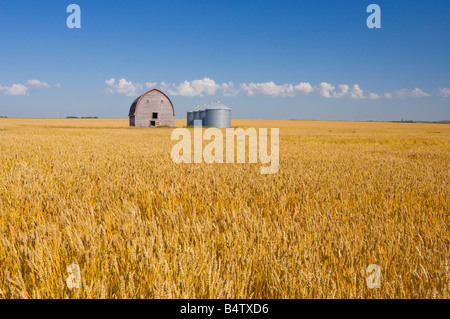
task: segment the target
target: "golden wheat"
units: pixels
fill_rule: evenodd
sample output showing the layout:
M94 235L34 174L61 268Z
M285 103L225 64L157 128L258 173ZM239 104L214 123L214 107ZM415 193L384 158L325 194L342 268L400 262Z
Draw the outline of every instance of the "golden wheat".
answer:
M276 175L259 175L260 164L173 164L169 153L175 142L170 140L171 128L145 129L127 127L127 120L82 120L0 119L0 298L449 298L449 209L450 125L294 121L234 120L232 125L243 127L280 127L280 168ZM381 288L367 288L365 270L370 263L381 266ZM66 286L67 266L77 263L81 270L81 288L71 290ZM177 126L185 125L185 121L177 120Z

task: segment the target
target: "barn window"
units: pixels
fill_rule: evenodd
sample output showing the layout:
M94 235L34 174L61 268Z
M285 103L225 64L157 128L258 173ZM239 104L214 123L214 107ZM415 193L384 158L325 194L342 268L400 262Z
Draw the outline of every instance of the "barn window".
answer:
M150 121L150 126L155 126L156 124L156 122L154 121Z
M147 100L147 103L149 103L149 100Z
M162 103L165 101L161 100L161 104Z
M158 113L157 112L153 112L152 115L152 119L158 119Z

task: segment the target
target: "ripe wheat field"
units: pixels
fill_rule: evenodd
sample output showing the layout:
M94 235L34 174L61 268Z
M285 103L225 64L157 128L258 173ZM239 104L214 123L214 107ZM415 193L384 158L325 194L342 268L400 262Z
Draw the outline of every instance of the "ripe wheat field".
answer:
M450 125L356 122L233 120L232 127L275 127L280 129L280 165L278 173L273 175L259 175L260 164L174 164L170 158L172 128L128 128L128 120L26 119L0 119L0 298L449 298L449 239ZM81 271L81 288L69 289L66 284L69 264L78 264ZM371 263L381 267L380 288L368 289L366 269ZM185 125L185 121L177 120L177 126Z

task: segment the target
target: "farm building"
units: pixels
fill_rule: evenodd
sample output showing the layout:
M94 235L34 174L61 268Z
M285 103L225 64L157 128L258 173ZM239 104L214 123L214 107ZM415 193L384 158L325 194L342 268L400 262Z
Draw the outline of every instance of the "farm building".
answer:
M129 125L132 126L146 127L169 126L174 126L175 114L173 104L167 95L157 89L153 89L138 97L134 100L130 108L129 115Z
M191 110L187 112L187 126L194 126L196 120L201 120L202 126L206 127L227 128L231 128L231 109L217 101L217 104L210 103L209 105L198 106Z

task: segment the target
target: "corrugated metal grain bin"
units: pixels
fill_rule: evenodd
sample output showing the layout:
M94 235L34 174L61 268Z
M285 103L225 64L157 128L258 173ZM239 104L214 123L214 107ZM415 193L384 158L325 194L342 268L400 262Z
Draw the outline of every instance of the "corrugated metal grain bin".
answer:
M188 111L187 114L187 127L193 126L194 115L192 111Z
M198 119L202 121L202 126L206 126L205 125L206 118L205 120L206 114L206 108L208 107L204 106L203 106L201 110L199 110L199 117Z
M202 126L204 126L205 122L205 105L199 107L198 108L197 106L193 112L193 119L192 126L194 126L194 121L197 120L201 120L202 122Z
M198 120L202 120L202 126L204 127L231 128L231 109L218 101L217 104L208 103L210 105L203 104L203 106L198 106L191 110L187 112L187 126L194 126L194 121Z
M231 109L224 105L220 104L216 104L211 106L206 107L205 113L205 122L204 126L208 127L225 128L231 128Z
M200 113L201 107L197 107L193 112L193 118L194 122L195 120L199 120L200 118Z
M194 112L196 111L197 107L196 107L191 110L187 112L187 127L193 126L194 124Z

